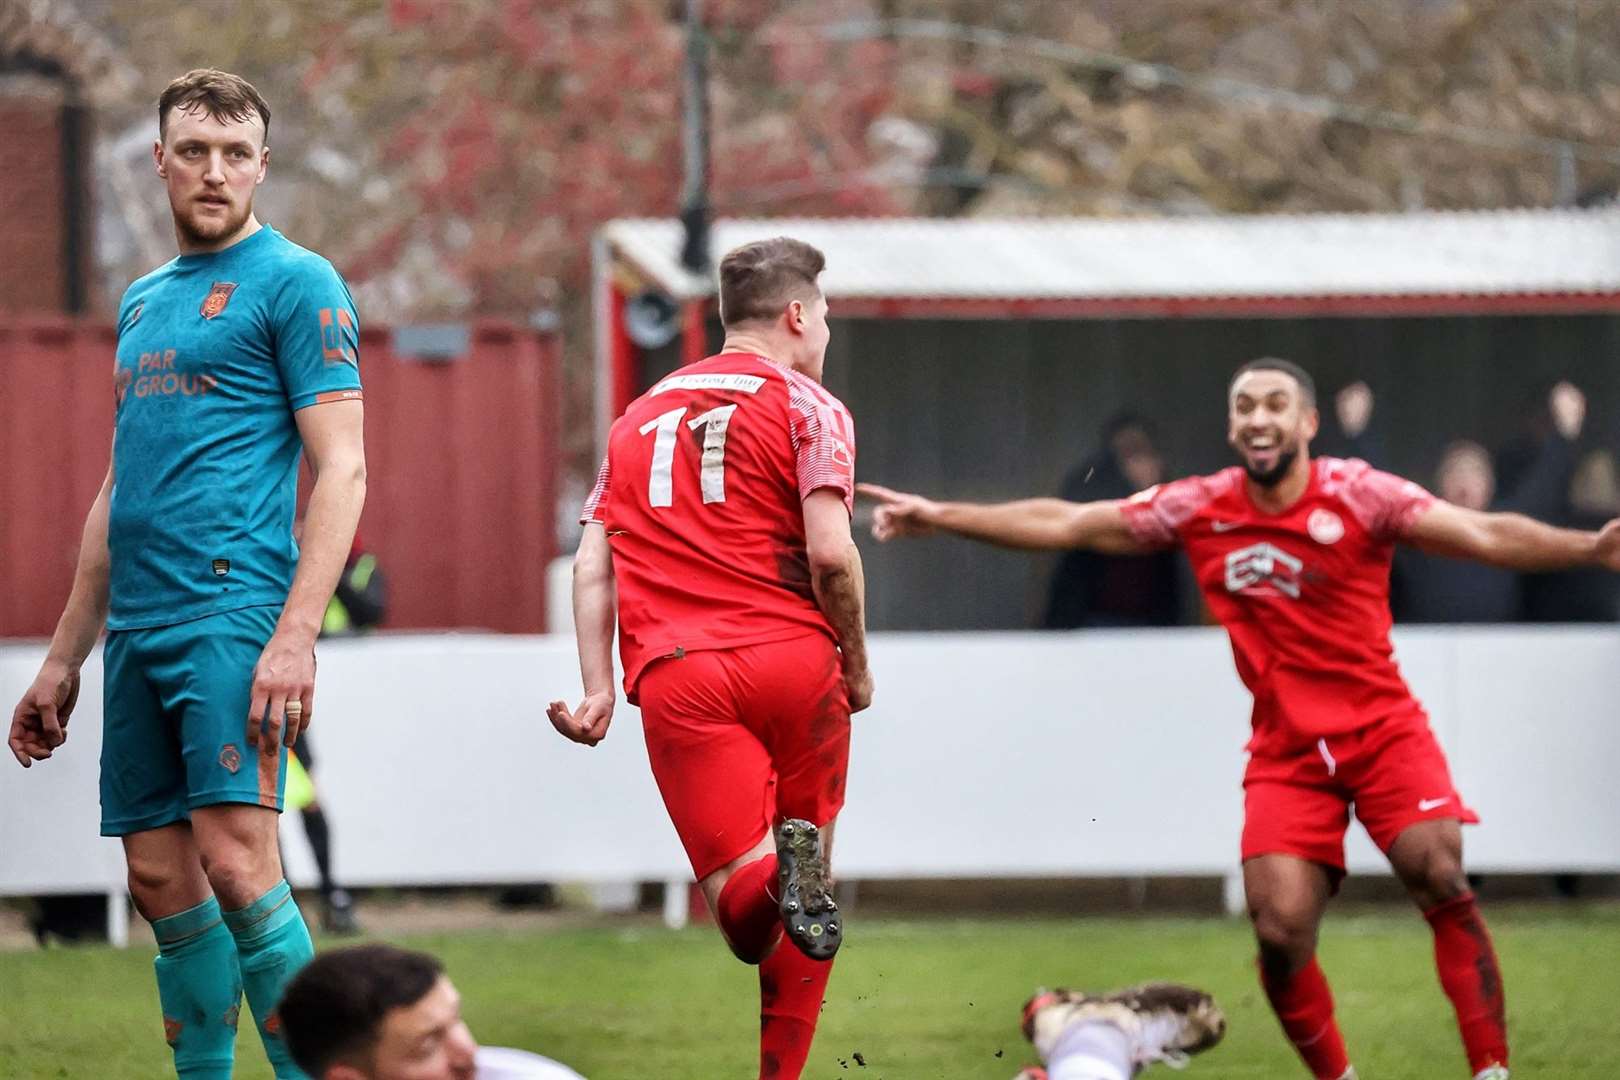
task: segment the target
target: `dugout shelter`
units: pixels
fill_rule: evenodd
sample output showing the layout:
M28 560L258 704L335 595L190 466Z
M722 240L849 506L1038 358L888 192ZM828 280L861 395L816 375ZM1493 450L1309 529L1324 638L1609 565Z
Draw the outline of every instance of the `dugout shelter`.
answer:
M711 235L711 263L736 244L775 235L793 235L823 249L833 331L825 382L855 413L859 478L943 496L987 500L1056 493L1066 472L1096 448L1105 421L1124 408L1154 421L1172 476L1226 466L1224 391L1231 371L1256 355L1285 355L1312 370L1322 391L1326 450L1332 450L1331 396L1339 387L1364 378L1378 395L1374 423L1387 459L1377 463L1428 483L1444 444L1466 436L1496 447L1524 434L1553 381L1572 378L1589 395L1588 439L1595 445L1620 446L1620 208L1153 219L719 220ZM598 444L617 413L659 376L718 347L720 335L711 274L695 274L681 265L681 222L639 219L611 221L597 235L595 255ZM895 549L866 543L871 625L879 629L1007 629L1035 625L1045 598L1050 561L943 538Z

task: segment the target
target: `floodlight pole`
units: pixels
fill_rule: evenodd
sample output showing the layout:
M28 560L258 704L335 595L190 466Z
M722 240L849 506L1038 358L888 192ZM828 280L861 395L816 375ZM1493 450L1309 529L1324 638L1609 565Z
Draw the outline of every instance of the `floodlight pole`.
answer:
M684 239L681 254L681 264L694 274L706 274L710 268L709 243L709 133L708 40L702 17L702 0L685 0L686 48L683 76L684 84L683 140L685 177L681 201L681 218L684 228Z
M710 270L708 38L702 17L702 0L685 0L687 46L684 67L684 120L683 131L685 179L681 203L681 219L684 233L680 260L683 267L693 275L708 279ZM702 289L682 300L682 363L693 363L707 355L707 289Z

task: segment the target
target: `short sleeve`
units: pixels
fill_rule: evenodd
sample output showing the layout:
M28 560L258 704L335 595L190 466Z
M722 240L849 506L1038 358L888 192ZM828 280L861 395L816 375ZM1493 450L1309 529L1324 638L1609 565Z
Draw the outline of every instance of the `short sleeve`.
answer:
M1435 501L1435 497L1417 483L1370 467L1360 462L1352 462L1353 470L1340 488L1340 496L1355 517L1372 536L1379 540L1398 541L1403 539L1416 521Z
M142 306L142 301L132 301L133 286L125 291L120 300L116 323L118 334L121 335L133 326L135 321L134 312Z
M310 259L291 267L273 312L276 359L289 403L295 411L318 403L362 398L358 345L358 317L347 287L334 268L323 259Z
M597 524L605 524L605 504L610 474L608 456L603 457L594 486L581 511L579 521L580 525Z
M835 399L789 380L789 411L790 433L796 460L797 479L801 501L820 488L832 488L840 493L849 511L853 513L855 450L853 420L845 407Z
M1145 489L1120 504L1134 539L1145 548L1156 549L1174 547L1180 543L1182 529L1214 496L1209 478L1191 477Z

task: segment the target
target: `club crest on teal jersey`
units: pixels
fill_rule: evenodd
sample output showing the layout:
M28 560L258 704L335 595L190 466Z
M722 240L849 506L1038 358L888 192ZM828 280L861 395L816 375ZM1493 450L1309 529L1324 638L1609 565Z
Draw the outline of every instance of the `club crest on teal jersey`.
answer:
M203 318L209 320L213 319L224 311L233 293L237 287L236 283L228 282L214 282L210 291L201 306L200 313Z

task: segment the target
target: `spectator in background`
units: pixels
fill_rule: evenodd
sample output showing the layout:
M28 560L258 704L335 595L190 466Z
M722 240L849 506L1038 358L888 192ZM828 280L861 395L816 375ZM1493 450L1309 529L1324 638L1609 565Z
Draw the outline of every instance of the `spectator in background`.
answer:
M1053 575L1043 625L1047 628L1170 626L1180 622L1180 557L1172 550L1144 557L1119 557L1078 550L1064 552ZM1127 498L1164 480L1164 460L1155 446L1151 427L1145 419L1131 412L1120 412L1108 421L1100 449L1068 474L1062 486L1062 498L1076 502Z
M1372 390L1366 382L1359 380L1342 388L1334 397L1335 414L1340 432L1339 444L1332 448L1336 456L1361 459L1381 468L1386 458L1383 446L1371 424L1375 400Z
M365 548L361 537L357 532L342 574L324 615L321 637L341 636L371 630L380 625L386 615L387 595L385 578L379 569L376 556Z
M1489 453L1478 443L1465 440L1452 443L1443 455L1436 477L1436 494L1446 501L1473 510L1515 512L1549 523L1561 519L1574 459L1574 445L1584 426L1587 399L1577 387L1561 381L1550 392L1547 406L1553 425L1513 490L1504 496L1497 492L1496 473ZM1429 555L1413 549L1398 549L1393 570L1392 605L1396 621L1422 623L1486 623L1514 621L1521 616L1521 575L1480 564Z
M1620 578L1612 574L1563 571L1555 573L1528 575L1523 580L1523 618L1533 622L1612 622L1620 617ZM1573 528L1586 528L1602 515L1620 516L1620 469L1612 452L1607 449L1594 449L1582 456L1573 471L1568 490L1568 503L1558 523Z

